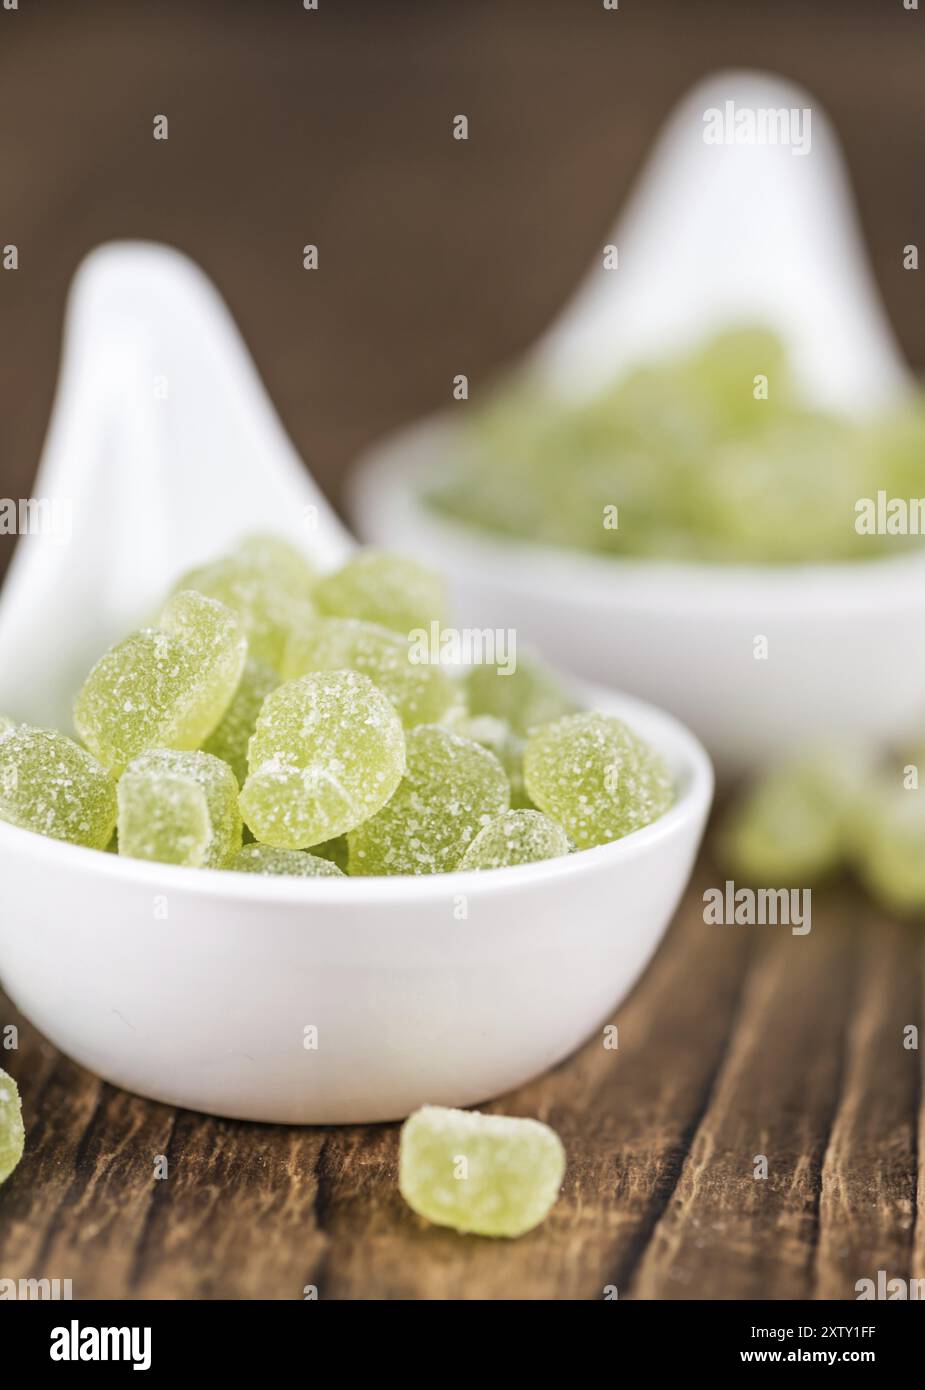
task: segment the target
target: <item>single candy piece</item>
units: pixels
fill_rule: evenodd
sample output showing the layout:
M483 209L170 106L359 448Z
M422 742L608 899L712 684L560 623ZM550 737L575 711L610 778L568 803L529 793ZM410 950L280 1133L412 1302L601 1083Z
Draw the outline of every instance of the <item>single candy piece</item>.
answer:
M343 871L329 859L301 851L274 848L266 845L255 844L244 847L227 866L234 871L274 876L303 876L307 877L344 876Z
M148 628L132 634L108 650L93 667L76 699L74 709L75 727L86 745L104 764L118 771L142 751L153 746L176 746L188 723L188 712L199 707L200 691L195 656L186 645L159 629Z
M523 757L526 741L524 737L514 732L506 720L490 715L444 719L453 731L486 747L498 757L508 777L511 789L510 802L513 809L533 807L524 784Z
M407 733L407 765L405 775L394 795L378 814L348 834L350 871L352 875L421 874L450 872L481 828L509 807L509 784L498 759L485 748L442 727L424 724Z
M885 778L869 788L865 805L857 820L855 856L859 874L871 894L890 911L902 915L922 912L925 907L925 803L922 790L906 788L900 782L888 782Z
M399 1162L399 1188L404 1199L413 1210L431 1222L467 1233L501 1237L518 1237L542 1223L558 1197L565 1171L565 1154L561 1141L551 1128L533 1119L499 1116L426 1105L409 1116L401 1131Z
M720 835L721 853L735 876L759 885L772 886L822 880L839 868L849 851L856 806L863 798L870 765L853 750L828 749L804 760L790 762L761 776L730 810Z
M292 633L287 643L283 667L284 678L288 680L316 671L351 669L363 672L387 695L397 710L405 727L440 722L462 706L462 697L456 683L436 664L413 663L410 659L408 641L397 633L378 624L355 619L314 619Z
M107 771L91 754L65 735L20 724L0 736L0 820L56 839L103 850L111 839L116 820L116 787Z
M489 869L533 862L568 855L572 847L563 828L541 812L527 809L510 810L493 820L478 833L469 846L458 865L459 869Z
M240 682L247 656L247 641L242 623L233 610L213 599L192 591L180 591L169 600L160 617L158 627L180 641L193 653L196 661L198 697L187 713L180 735L184 740L183 747L198 745L213 732L227 710Z
M238 553L221 558L186 573L177 586L177 590L192 590L217 600L233 610L240 619L247 637L249 655L279 670L289 632L312 611L308 593L308 573L293 587L289 565L268 554L266 538L258 542L255 537L250 543L243 543Z
M674 798L672 783L661 757L619 719L605 714L590 712L566 716L540 729L528 738L524 756L526 789L535 804L562 825L570 838L581 850L616 840L654 821L670 807Z
M221 760L203 752L158 749L146 752L129 764L118 784L118 831L119 853L127 857L198 867L224 868L242 846L242 824L238 804L238 785L230 768Z
M348 873L349 850L347 836L343 835L309 848L312 855L328 860L337 866L344 874Z
M22 1119L21 1104L18 1089L12 1077L0 1069L0 1184L6 1181L21 1159L24 1151L25 1133Z
M446 591L444 581L436 572L406 557L373 549L360 550L340 569L323 577L315 586L313 597L319 611L328 616L357 618L380 624L406 636L416 630L428 630L432 622L442 623L446 610Z
M474 665L467 674L465 684L471 715L488 715L505 720L516 733L524 735L532 728L543 725L575 710L575 703L566 695L555 676L534 656L518 655L513 669L487 664Z
M220 723L202 746L203 751L220 758L230 766L241 786L247 775L247 755L248 745L265 698L280 684L280 679L272 667L263 662L248 658L236 691Z
M281 848L310 848L356 827L384 806L401 780L405 765L405 741L400 719L389 699L362 673L349 671L315 673L284 684L266 698L249 747L249 773L240 798L245 821L260 842Z

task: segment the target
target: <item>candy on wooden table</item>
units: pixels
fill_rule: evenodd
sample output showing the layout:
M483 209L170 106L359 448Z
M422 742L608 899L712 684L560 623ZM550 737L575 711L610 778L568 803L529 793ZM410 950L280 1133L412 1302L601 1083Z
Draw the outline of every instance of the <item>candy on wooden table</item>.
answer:
M0 820L56 839L103 850L111 839L116 820L116 787L106 769L90 753L64 734L18 724L0 736Z
M18 1088L12 1077L0 1068L0 1184L6 1181L18 1164L24 1152L25 1134Z
M323 577L314 587L313 598L319 612L332 617L353 617L381 624L406 636L417 629L429 631L431 622L443 623L446 610L446 588L442 577L430 569L407 557L373 549L360 550L340 569Z
M528 738L524 758L526 788L535 805L561 824L574 844L581 850L618 839L654 821L670 807L674 796L671 780L660 755L618 718L609 715L589 712L565 716L539 729Z
M242 791L241 804L245 821L259 841L280 848L303 849L322 843L358 826L385 805L400 782L405 768L405 740L399 716L386 696L362 673L351 671L314 673L283 684L266 698L249 747L249 774Z
M426 1105L407 1118L400 1135L399 1186L403 1198L414 1211L431 1222L466 1233L500 1237L518 1237L542 1223L558 1197L565 1171L565 1153L558 1135L546 1125L533 1119L491 1115Z
M352 875L417 874L448 872L455 868L471 840L492 818L509 808L509 786L501 762L487 749L440 726L422 725L406 733L407 769L396 793L378 814L348 834L350 871Z
M381 625L362 620L329 618L309 620L293 631L287 643L283 666L283 677L288 680L314 671L351 669L363 672L385 693L395 706L406 729L418 724L440 722L462 707L463 701L458 685L439 665L411 662L407 638Z
M118 828L119 854L128 857L196 867L224 868L242 846L242 825L238 802L238 785L229 765L206 753L163 749L147 750L128 765L118 784Z
M528 808L507 811L488 823L475 837L468 847L459 864L460 869L489 869L533 862L568 855L573 848L563 828L543 813Z
M236 691L221 721L202 746L203 751L210 753L228 763L241 786L247 775L247 755L248 745L265 698L280 684L280 678L272 667L263 662L248 657Z
M252 844L241 849L228 866L231 870L270 876L280 875L287 876L321 877L326 876L341 877L345 872L330 860L304 851L281 849L259 844Z
M548 723L574 710L576 705L565 693L556 677L534 655L518 653L513 670L493 664L479 664L470 668L464 681L470 711L473 716L488 715L505 720L514 732L524 736L531 728Z

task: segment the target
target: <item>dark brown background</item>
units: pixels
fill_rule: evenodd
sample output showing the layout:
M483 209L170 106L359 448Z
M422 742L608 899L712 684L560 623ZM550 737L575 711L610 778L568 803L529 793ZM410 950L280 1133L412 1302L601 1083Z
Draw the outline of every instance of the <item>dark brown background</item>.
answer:
M0 12L0 242L19 245L21 269L0 274L0 496L20 496L30 488L50 408L66 285L86 251L109 238L140 237L172 242L203 264L231 305L295 442L333 493L353 452L382 431L447 399L453 374L466 370L475 390L549 320L600 245L667 110L692 82L723 65L763 67L803 82L831 114L845 144L874 267L904 348L915 367L925 368L925 321L921 275L901 270L902 245L921 241L925 203L922 158L923 13L905 12L900 0L623 0L615 13L593 0L472 0L463 4L322 0L318 13L305 13L299 0L133 0L133 4L21 0L19 12ZM451 117L462 110L471 118L468 144L451 139ZM320 270L306 275L300 248L309 241L320 246ZM154 114L169 115L170 141L152 140ZM13 542L1 539L0 569Z

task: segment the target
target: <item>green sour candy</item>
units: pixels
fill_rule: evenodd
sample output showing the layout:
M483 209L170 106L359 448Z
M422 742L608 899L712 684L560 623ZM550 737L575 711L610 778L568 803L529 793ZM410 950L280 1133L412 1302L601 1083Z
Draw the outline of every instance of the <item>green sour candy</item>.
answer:
M871 894L891 911L901 915L920 913L925 909L925 804L922 791L888 783L885 779L869 789L867 801L859 817L856 852L859 873Z
M467 674L465 682L470 711L473 716L486 715L505 720L514 732L523 735L533 728L550 722L575 710L575 703L567 697L555 677L534 656L518 656L515 668L506 675L503 668L488 664L474 665Z
M224 868L242 846L242 824L238 804L238 785L231 770L225 763L207 753L159 749L146 752L129 764L118 785L118 853L128 857L196 867Z
M242 790L241 804L245 821L259 842L281 848L305 849L337 837L372 816L388 801L401 779L405 764L405 740L400 720L390 700L363 674L351 671L310 674L282 685L265 700L249 749L249 775Z
M482 745L494 753L503 766L511 787L510 802L513 809L533 807L524 784L523 757L526 741L524 737L514 732L505 720L489 714L446 720L453 731Z
M352 875L420 874L448 872L456 868L462 855L481 828L509 807L509 786L501 764L489 750L442 727L427 725L415 728L407 734L407 769L399 788L383 810L348 835L350 871Z
M68 737L60 733L19 725L5 732L0 739L0 820L56 839L103 850L111 839L116 819L116 788L106 769L89 753Z
M194 654L182 643L161 630L150 628L134 633L108 650L93 667L76 699L74 709L75 726L83 741L103 763L117 771L149 746L175 746L187 724L187 710L199 708L199 686Z
M178 590L194 590L221 602L237 614L245 630L250 656L280 670L289 632L312 611L309 594L313 574L299 554L286 544L267 537L253 537L241 543L236 554L223 557L188 572L177 586Z
M563 828L541 812L526 809L508 811L491 822L476 835L463 856L458 867L462 869L490 869L533 862L567 855L573 849Z
M363 549L339 570L323 577L315 586L313 597L319 611L330 617L352 617L379 624L405 635L420 629L428 630L431 622L443 623L446 609L446 589L442 578L433 571L406 557L372 549Z
M159 628L182 642L194 654L197 673L197 698L187 712L180 733L184 746L196 747L213 732L227 710L240 682L247 656L247 641L241 621L231 609L217 601L192 591L182 591L175 594L165 606L159 621Z
M654 821L668 809L674 799L671 780L660 756L617 718L599 713L583 713L566 716L540 729L528 738L524 759L526 787L535 805L561 824L574 844L583 849L616 840Z
M235 694L219 725L202 745L203 751L212 754L230 765L239 783L243 785L247 775L247 755L248 745L265 698L281 683L273 668L260 661L248 658Z
M500 1237L518 1237L542 1223L558 1197L565 1171L565 1154L561 1141L551 1128L533 1119L498 1116L425 1105L408 1118L401 1131L399 1163L399 1188L404 1199L417 1214L432 1222L461 1232Z
M264 845L254 844L245 847L237 854L228 867L234 871L273 876L303 876L307 877L344 876L343 871L332 861L303 851L279 849Z
M17 1086L12 1077L0 1068L0 1184L6 1181L20 1161L24 1151L25 1133L22 1118L20 1098Z
M455 682L437 665L413 663L410 659L407 639L381 625L355 619L317 619L307 623L291 635L287 644L283 668L284 679L290 680L314 671L352 669L364 673L387 695L397 710L406 729L419 724L440 722L461 707L462 698Z
M759 885L772 886L795 881L816 882L837 870L850 849L855 808L864 795L862 789L867 777L867 764L852 750L829 750L801 761L793 762L764 774L734 807L726 820L721 836L721 851L735 876Z
M349 848L346 834L309 848L312 855L328 860L336 865L344 874L348 873Z

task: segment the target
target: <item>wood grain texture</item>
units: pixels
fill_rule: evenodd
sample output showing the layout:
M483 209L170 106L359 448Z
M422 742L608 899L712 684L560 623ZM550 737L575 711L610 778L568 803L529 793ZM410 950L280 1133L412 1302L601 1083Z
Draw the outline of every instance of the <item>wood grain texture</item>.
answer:
M702 889L720 879L709 862L702 862L670 933L641 983L616 1014L620 1047L607 1051L600 1034L554 1071L485 1108L543 1118L561 1133L570 1159L561 1198L542 1227L515 1243L460 1236L425 1224L404 1205L396 1186L398 1126L301 1129L218 1120L149 1103L103 1084L59 1055L3 1002L0 1023L20 1023L20 1047L4 1056L23 1091L28 1140L25 1160L0 1192L0 1277L70 1277L76 1298L302 1298L311 1286L328 1299L599 1299L617 1292L620 1298L852 1298L859 1278L923 1276L921 1052L902 1046L906 1027L921 1027L923 940L920 928L885 921L848 889L815 896L812 933L800 939L779 927L716 927L702 923ZM755 1157L768 1157L768 1179L755 1178ZM157 1157L167 1158L167 1178L154 1177Z

